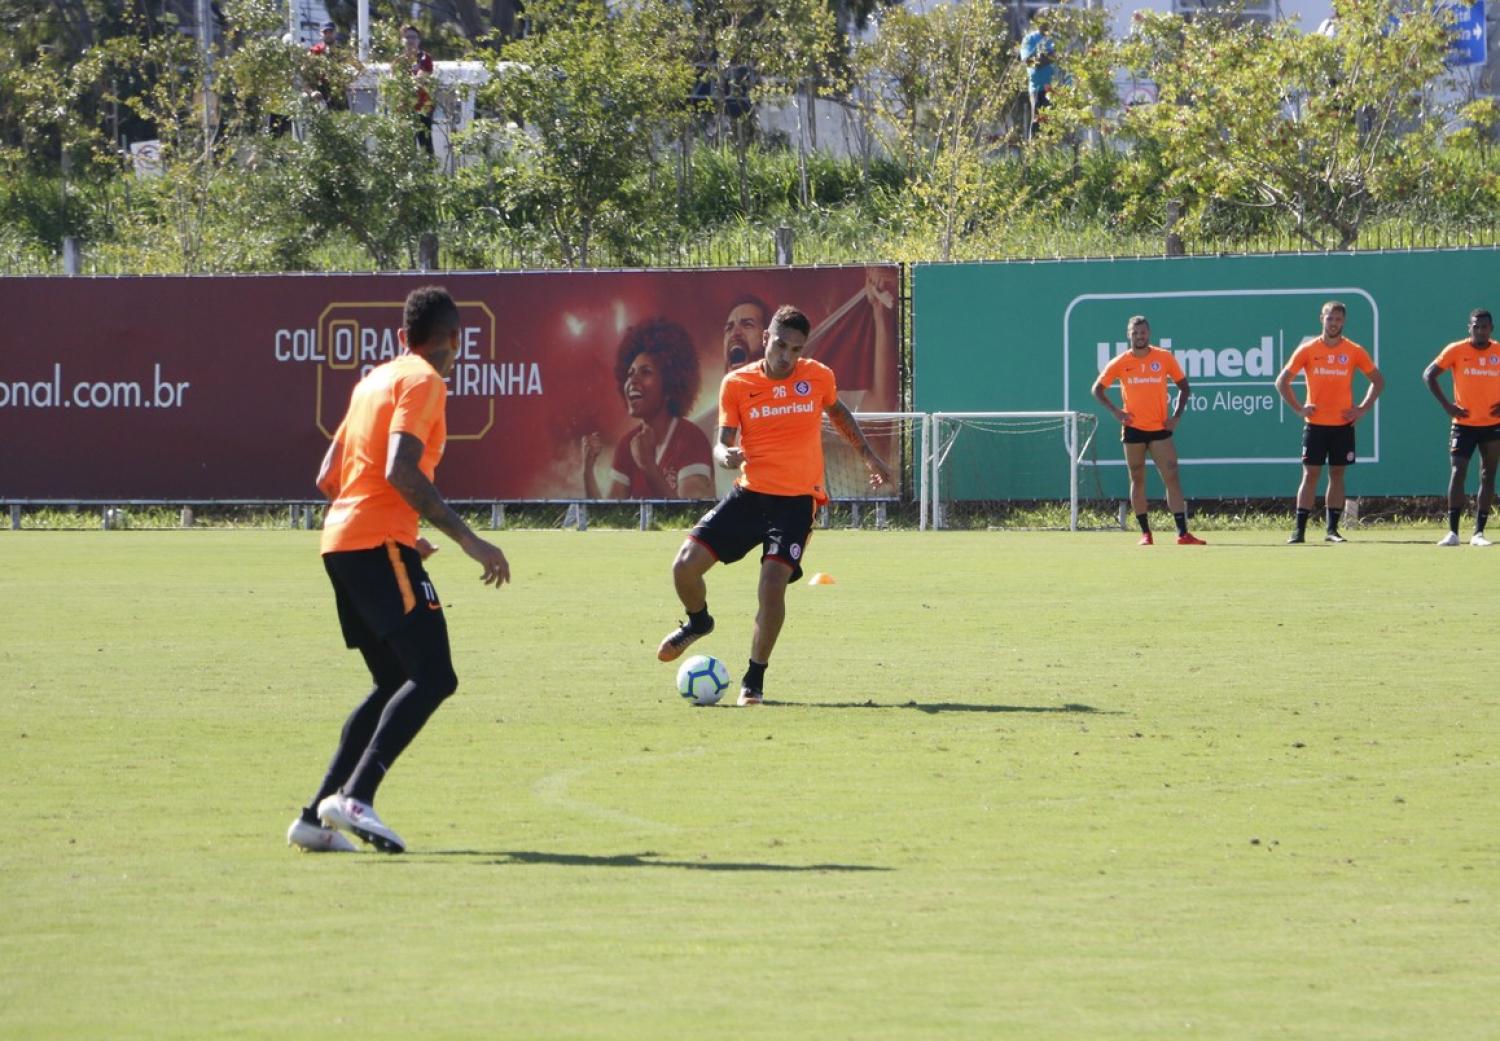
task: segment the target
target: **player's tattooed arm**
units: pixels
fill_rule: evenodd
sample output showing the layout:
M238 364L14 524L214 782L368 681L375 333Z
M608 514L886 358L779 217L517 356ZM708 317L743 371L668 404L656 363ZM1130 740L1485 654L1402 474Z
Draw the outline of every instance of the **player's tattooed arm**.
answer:
M737 427L720 426L718 430L718 440L713 449L713 456L716 463L721 467L727 469L738 469L744 461L743 451L739 446L739 431Z
M878 486L892 479L889 467L871 447L863 431L845 404L840 401L836 401L825 410L831 422L840 434L860 455L870 473L871 485Z
M436 487L421 470L419 464L425 447L419 439L408 433L396 432L389 435L386 479L419 515L455 540L464 552L483 566L482 581L497 587L509 580L508 562L499 548L479 537L446 502Z

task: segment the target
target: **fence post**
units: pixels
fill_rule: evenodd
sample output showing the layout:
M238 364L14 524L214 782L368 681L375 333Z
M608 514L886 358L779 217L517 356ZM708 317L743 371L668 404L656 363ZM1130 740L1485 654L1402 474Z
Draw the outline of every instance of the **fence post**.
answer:
M184 506L181 511L180 516L180 526L184 528L193 527L195 519L192 507Z
M850 528L860 528L860 504L856 501L850 503Z
M418 267L421 272L428 272L436 270L438 266L438 259L439 243L437 235L432 232L422 232L418 240Z
M505 507L503 503L492 503L490 514L490 526L491 530L500 530L504 528L505 522Z
M64 236L62 244L62 251L64 270L66 275L80 275L82 267L82 253L79 241L75 236Z
M1182 214L1182 204L1180 200L1171 199L1166 202L1165 226L1166 230L1164 249L1165 255L1169 257L1185 256L1185 250L1181 237L1176 228Z
M647 502L642 502L640 506L639 525L639 530L645 531L649 530L653 519L653 507L651 503Z
M13 504L10 508L10 521L12 530L21 530L21 506Z
M878 501L875 506L875 525L878 531L887 529L887 522L886 505L884 501Z
M776 256L775 263L779 266L789 266L793 264L793 232L791 228L786 226L780 226L775 229L775 252Z

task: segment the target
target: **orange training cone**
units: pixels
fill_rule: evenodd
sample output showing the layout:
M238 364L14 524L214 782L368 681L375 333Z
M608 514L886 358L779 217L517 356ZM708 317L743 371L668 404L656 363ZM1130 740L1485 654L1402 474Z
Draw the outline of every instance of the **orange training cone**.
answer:
M835 584L835 579L829 574L819 572L812 575L808 581L808 585L828 585Z

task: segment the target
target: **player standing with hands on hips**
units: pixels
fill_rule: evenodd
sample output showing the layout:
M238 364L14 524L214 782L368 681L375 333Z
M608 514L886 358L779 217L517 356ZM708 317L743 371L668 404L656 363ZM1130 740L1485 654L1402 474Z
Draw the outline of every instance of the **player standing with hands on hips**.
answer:
M1092 395L1122 424L1122 444L1128 468L1131 505L1141 531L1140 546L1154 545L1149 519L1146 489L1146 459L1148 452L1163 480L1170 510L1178 530L1178 545L1203 545L1207 543L1188 532L1185 501L1180 485L1178 456L1172 438L1191 394L1189 383L1173 353L1150 344L1150 326L1145 316L1135 315L1127 321L1129 348L1106 365L1092 387ZM1120 382L1123 407L1115 407L1106 390L1116 380ZM1176 407L1169 413L1168 381L1178 388Z
M713 454L718 466L741 471L732 489L689 533L672 564L673 584L689 618L664 638L658 649L658 660L673 662L695 641L713 631L714 621L708 612L705 573L717 562L734 563L759 544L762 549L756 616L749 659L737 705L762 705L765 671L784 620L786 587L801 577L803 557L817 508L829 499L823 486L822 417L825 413L845 440L859 452L874 488L891 478L887 464L874 452L848 408L838 400L834 373L826 365L800 356L812 327L805 313L785 305L775 312L763 334L764 356L729 372L721 383L718 439Z
M408 352L374 368L354 389L347 412L324 458L316 483L330 501L320 544L346 645L361 652L375 685L346 721L337 749L317 792L288 830L288 843L307 851L351 851L354 847L338 830L348 831L385 853L403 853L406 844L377 815L371 803L386 773L436 709L457 687L442 604L422 564L437 549L418 534L419 516L449 536L482 568L481 581L498 588L510 579L508 563L500 548L478 537L446 503L432 482L446 439L446 383L460 350L460 313L448 292L430 285L413 291L406 299L399 339Z
M1492 544L1484 532L1494 498L1497 470L1500 465L1500 349L1492 342L1493 320L1489 310L1477 309L1470 313L1469 338L1449 344L1425 370L1422 377L1434 397L1453 420L1450 435L1450 478L1447 495L1449 530L1437 545L1447 547L1459 545L1458 524L1464 503L1468 464L1477 446L1480 454L1481 476L1476 506L1475 532L1469 541L1472 546L1487 547ZM1455 399L1450 402L1437 381L1441 371L1452 370Z
M1363 347L1343 337L1347 306L1338 301L1328 301L1321 308L1322 335L1298 347L1276 378L1275 387L1285 402L1305 420L1302 453L1303 474L1296 497L1295 528L1287 544L1305 544L1306 524L1313 508L1322 467L1327 464L1329 476L1325 499L1326 525L1324 540L1335 544L1346 541L1337 528L1346 502L1345 469L1356 462L1355 423L1369 411L1384 388L1384 378ZM1359 405L1353 405L1353 373L1357 369L1365 374L1370 383ZM1299 403L1291 391L1291 382L1299 371L1306 377L1306 403Z

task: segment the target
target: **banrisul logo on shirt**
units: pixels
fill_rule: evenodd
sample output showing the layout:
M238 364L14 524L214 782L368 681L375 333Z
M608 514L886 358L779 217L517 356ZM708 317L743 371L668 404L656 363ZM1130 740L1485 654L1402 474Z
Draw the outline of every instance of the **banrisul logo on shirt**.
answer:
M1338 299L1347 306L1344 334L1380 364L1381 316L1374 295L1358 286L1302 286L1295 288L1166 289L1162 291L1088 293L1073 297L1062 310L1063 409L1095 412L1105 430L1118 424L1094 402L1090 388L1103 367L1129 348L1126 324L1131 315L1144 314L1151 326L1151 343L1174 354L1192 393L1175 440L1181 461L1188 464L1253 463L1299 463L1300 431L1305 419L1287 406L1274 389L1275 377L1298 348L1321 335L1320 305ZM1360 423L1358 449L1361 462L1379 462L1381 402L1377 402L1372 415ZM1337 344L1314 364L1352 367L1354 354ZM1100 453L1100 466L1124 466L1124 460ZM1305 394L1304 377L1294 377L1294 394ZM1364 387L1356 374L1356 401Z
M781 417L799 414L814 413L816 409L812 402L795 402L785 405L775 406L769 405L750 408L748 418L752 420Z

